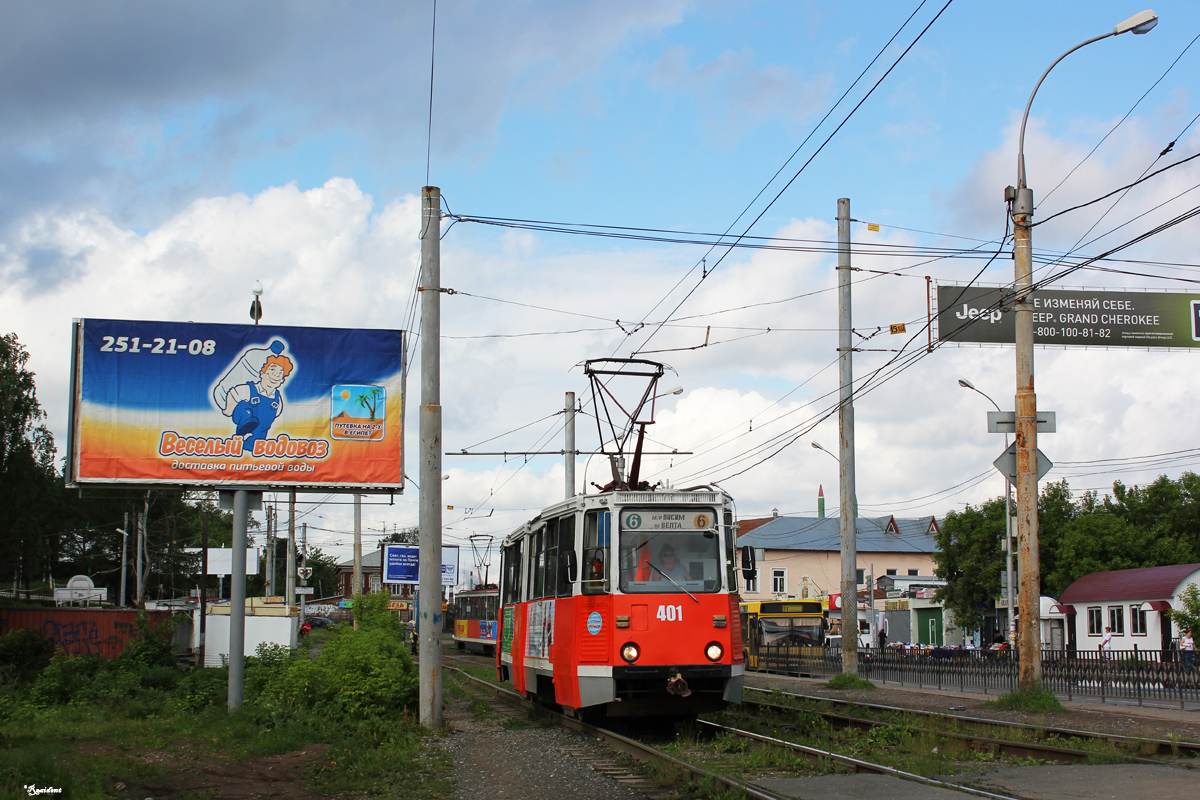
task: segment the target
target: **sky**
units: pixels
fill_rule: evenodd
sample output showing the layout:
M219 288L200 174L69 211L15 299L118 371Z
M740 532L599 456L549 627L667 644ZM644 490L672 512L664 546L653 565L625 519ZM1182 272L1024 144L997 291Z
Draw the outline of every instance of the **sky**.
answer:
M974 0L841 3L703 0L439 2L406 2L29 3L0 0L0 332L15 333L28 350L48 424L65 456L71 319L88 317L246 323L252 283L263 282L264 323L412 330L405 472L418 482L419 335L416 293L421 186L442 191L441 294L441 396L445 452L562 450L564 393L578 394L577 447L590 452L600 444L584 360L639 357L669 366L659 389L684 388L659 400L647 447L678 455L649 457L643 475L678 487L715 483L735 497L739 517L815 514L822 485L830 516L838 512L838 463L812 443L837 451L837 198L850 198L854 277L856 487L861 516L940 516L1003 495L1004 480L991 465L1005 443L985 428L990 402L956 383L965 377L1003 409L1012 409L1016 370L1012 347L924 347L929 285L1012 282L1003 187L1015 183L1018 124L1031 90L1058 55L1143 9L1105 0L1027 7ZM1160 24L1147 35L1108 37L1066 57L1041 84L1030 114L1024 145L1038 221L1200 152L1200 6L1188 0L1157 3ZM1057 411L1057 431L1038 443L1076 494L1178 475L1200 464L1190 351L1039 348L1035 355L1038 408ZM562 456L458 456L443 457L444 543L494 542L565 494ZM1196 207L1200 160L1175 167L1111 198L1034 228L1036 253L1098 255ZM1190 218L1122 251L1121 272L1077 270L1055 286L1180 292L1195 289L1197 221ZM299 517L312 545L343 559L351 554L351 497L301 494ZM418 488L413 482L402 496L365 498L364 546L418 521ZM577 458L579 491L610 479L603 457ZM725 231L774 248L709 246ZM620 237L560 233L564 223L586 225ZM551 225L483 224L482 219L534 221Z

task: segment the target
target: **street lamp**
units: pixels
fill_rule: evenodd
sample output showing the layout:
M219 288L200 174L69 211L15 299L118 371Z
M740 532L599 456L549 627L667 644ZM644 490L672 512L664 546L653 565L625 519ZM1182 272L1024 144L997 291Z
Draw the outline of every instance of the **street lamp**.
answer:
M825 453L828 455L840 464L840 460L838 457L818 443L814 441L810 444L813 448Z
M1015 645L1016 623L1013 600L1014 582L1012 551L1010 495L1011 491L1011 485L1006 476L1005 507L1005 541L1006 569L1006 604L1008 620L1008 640L1011 646ZM959 379L958 384L963 387L974 391L987 400L1000 412L1000 408L991 397L977 388L966 379ZM1005 436L1006 452L1009 445L1008 435L1006 431Z
M1112 31L1082 42L1059 56L1041 76L1027 102L1019 133L1016 188L1007 187L1005 193L1014 226L1014 250L1015 292L1012 300L1015 328L1016 362L1016 468L1017 526L1021 569L1019 659L1020 667L1019 688L1023 690L1040 688L1041 676L1039 624L1040 572L1038 555L1037 485L1038 479L1036 413L1033 356L1033 307L1029 299L1032 288L1032 256L1031 233L1034 205L1032 191L1027 187L1024 160L1024 136L1030 108L1040 86L1051 70L1066 56L1091 43L1127 32L1146 33L1157 24L1157 15L1147 9L1115 26Z
M262 316L262 307L260 298L263 293L263 287L261 282L256 280L253 285L252 290L253 298L249 314L256 326Z

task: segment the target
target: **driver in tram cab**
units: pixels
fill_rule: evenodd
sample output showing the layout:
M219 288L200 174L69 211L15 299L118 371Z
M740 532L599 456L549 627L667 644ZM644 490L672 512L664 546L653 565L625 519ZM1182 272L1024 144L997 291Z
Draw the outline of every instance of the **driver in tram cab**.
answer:
M675 547L671 543L666 543L661 548L658 562L650 565L655 572L677 582L690 581L691 579L683 565L677 561Z

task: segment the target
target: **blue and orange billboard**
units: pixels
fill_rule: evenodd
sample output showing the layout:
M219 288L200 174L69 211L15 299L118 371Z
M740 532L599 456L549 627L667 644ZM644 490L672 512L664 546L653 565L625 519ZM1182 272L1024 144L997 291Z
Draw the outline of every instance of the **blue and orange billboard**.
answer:
M72 484L111 483L144 485L277 486L399 492L403 489L404 331L314 328L86 319L75 321L68 476Z

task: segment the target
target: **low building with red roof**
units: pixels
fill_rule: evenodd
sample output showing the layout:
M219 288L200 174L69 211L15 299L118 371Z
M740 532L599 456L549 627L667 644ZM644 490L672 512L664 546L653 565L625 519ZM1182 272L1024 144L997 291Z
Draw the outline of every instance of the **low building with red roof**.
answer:
M1200 584L1200 563L1090 573L1079 578L1064 591L1050 610L1052 615L1064 615L1068 650L1097 650L1107 627L1112 627L1112 650L1170 650L1174 639L1180 636L1178 625L1170 620L1166 612L1183 607L1179 597L1189 584Z

